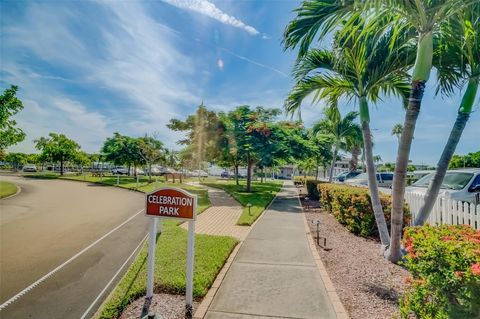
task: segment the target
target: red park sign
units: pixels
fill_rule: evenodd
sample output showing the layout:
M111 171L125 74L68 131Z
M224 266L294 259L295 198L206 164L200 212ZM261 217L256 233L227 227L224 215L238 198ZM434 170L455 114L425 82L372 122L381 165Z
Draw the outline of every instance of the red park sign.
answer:
M196 212L197 196L178 188L163 188L150 193L146 194L146 215L154 217L164 217L171 218L192 220L196 219Z

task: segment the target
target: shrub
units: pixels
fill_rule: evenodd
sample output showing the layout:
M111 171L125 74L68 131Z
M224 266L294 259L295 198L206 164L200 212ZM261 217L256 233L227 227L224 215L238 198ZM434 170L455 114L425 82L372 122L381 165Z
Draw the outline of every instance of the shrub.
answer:
M408 253L402 262L412 275L406 279L408 285L405 294L400 303L400 311L403 318L480 318L480 232L468 226L455 226L445 225L436 227L427 225L420 227L409 227L405 229L404 238L404 244Z
M324 208L331 212L336 219L350 231L355 234L363 237L378 236L378 232L368 189L358 187L326 183L321 183L317 185L321 204ZM390 227L391 209L391 196L380 193L380 198L388 228ZM405 203L404 210L404 225L408 225L410 218L410 213L407 205Z
M319 200L319 195L318 184L322 183L326 183L325 182L316 180L307 180L306 185L308 196L311 200Z

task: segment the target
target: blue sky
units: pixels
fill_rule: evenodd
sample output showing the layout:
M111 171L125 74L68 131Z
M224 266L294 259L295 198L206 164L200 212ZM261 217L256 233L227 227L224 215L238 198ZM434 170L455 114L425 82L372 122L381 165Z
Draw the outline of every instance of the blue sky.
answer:
M289 74L297 53L283 50L280 42L285 25L293 17L292 10L299 6L299 1L162 0L141 2L97 0L92 1L1 1L0 6L1 40L0 89L14 83L20 87L19 97L24 101L25 109L16 116L18 124L27 134L27 140L9 149L13 151L34 152L33 140L50 132L61 132L80 143L86 152L97 152L105 139L114 132L135 136L157 132L161 140L169 147L178 148L174 142L180 138L178 133L169 131L165 124L172 118L186 118L202 100L208 107L217 110L228 110L242 104L280 108L292 84ZM414 162L435 164L454 121L461 94L444 99L433 97L432 88L435 82L432 76L418 123L411 157ZM372 124L375 142L374 154L378 154L386 161L395 161L397 140L389 134L394 124L403 122L403 110L399 101L390 99L378 104L372 111ZM480 117L477 104L476 111L472 116L457 149L457 154L480 150ZM307 126L320 118L322 104L312 105L306 102L302 114ZM345 105L341 111L351 110L355 105Z

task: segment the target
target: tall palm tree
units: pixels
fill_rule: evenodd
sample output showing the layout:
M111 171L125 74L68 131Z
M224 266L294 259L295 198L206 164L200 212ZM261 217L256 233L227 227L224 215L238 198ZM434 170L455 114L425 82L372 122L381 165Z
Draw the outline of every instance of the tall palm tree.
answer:
M333 143L333 153L329 175L329 182L332 182L334 169L338 153L342 149L347 149L347 146L352 139L361 134L361 130L359 125L355 123L355 119L359 116L357 112L349 112L343 119L337 107L332 107L330 108L326 108L323 113L325 117L316 123L313 128L313 132L316 134L321 134L332 137Z
M389 261L398 262L401 257L401 241L403 222L403 206L407 168L411 145L426 83L429 78L432 66L433 48L433 33L439 30L439 25L450 18L454 13L479 1L477 0L373 0L305 0L297 11L297 17L288 24L284 34L283 42L286 48L294 48L300 43L299 57L305 55L311 43L317 38L321 40L330 32L339 26L344 24L343 33L356 32L356 20L361 16L369 16L369 27L364 30L368 33L377 32L383 28L382 24L386 18L393 17L389 25L396 30L391 40L403 34L405 30L415 30L417 41L417 53L411 79L410 93L404 123L404 129L400 139L397 156L393 186L392 207L392 238L388 254Z
M400 138L403 131L403 125L399 123L398 123L393 126L391 133L392 136L396 136L398 141L399 142L400 142Z
M478 2L469 8L458 13L458 18L453 19L450 23L444 26L444 34L448 35L438 46L434 56L434 64L437 69L439 84L437 91L451 96L456 88L460 89L467 84L461 103L458 110L457 117L438 163L436 171L427 190L424 202L415 221L415 225L423 225L428 218L437 197L450 161L470 116L478 89L480 78L480 2Z
M374 103L378 101L381 94L391 95L408 96L409 90L408 77L406 72L412 60L411 51L407 45L391 46L390 39L395 30L391 29L383 34L364 33L359 30L350 37L346 38L337 33L334 39L332 51L312 49L297 61L294 72L297 83L292 90L285 103L286 110L292 112L298 109L303 99L312 93L316 93L314 101L322 99L326 100L328 105L336 106L340 98L354 99L359 103L360 118L372 206L375 216L383 250L388 246L390 239L382 207L380 201L372 150L373 146L370 126L369 101Z
M366 0L367 4L372 2L378 10L376 14L385 15L393 14L393 24L415 29L417 34L417 53L415 63L412 70L411 91L407 107L401 136L398 148L392 191L391 234L391 241L388 255L388 259L393 262L398 262L402 256L401 249L401 241L403 226L403 217L404 197L409 156L416 124L420 110L426 84L429 79L432 67L434 46L433 41L434 32L440 31L440 26L444 21L449 20L459 9L479 0L414 0L410 1L400 0L385 0L381 2L374 0Z

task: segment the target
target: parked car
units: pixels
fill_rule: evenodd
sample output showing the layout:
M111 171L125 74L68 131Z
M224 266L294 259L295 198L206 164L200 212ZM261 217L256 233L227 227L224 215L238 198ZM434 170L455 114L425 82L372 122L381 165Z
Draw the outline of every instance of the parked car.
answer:
M27 164L23 166L23 172L37 172L37 169L35 165L33 164Z
M440 189L439 196L444 196L449 195L451 199L458 201L474 203L479 200L480 186L480 168L469 169L451 170L447 171ZM417 181L410 186L406 188L406 192L407 192L425 195L429 184L435 173L430 173Z
M231 174L227 171L223 171L221 174L221 178L227 178L231 177Z
M165 168L161 167L158 167L152 166L151 171L151 175L154 176L158 176L162 175L166 172ZM144 170L146 175L150 175L149 169L148 167Z
M344 182L345 180L353 178L361 174L361 172L352 171L350 172L345 172L338 174L340 175L335 176L333 180L336 181L340 182Z
M192 170L191 176L194 177L198 177L207 178L209 176L208 173L202 170L194 170L193 172Z
M392 172L382 172L376 174L378 186L381 187L386 187L390 188L392 186L394 173ZM361 173L355 177L345 180L345 184L347 184L357 186L368 186L368 177L367 173Z
M128 173L128 169L124 167L115 167L111 169L111 173L114 174L123 175L127 175Z

